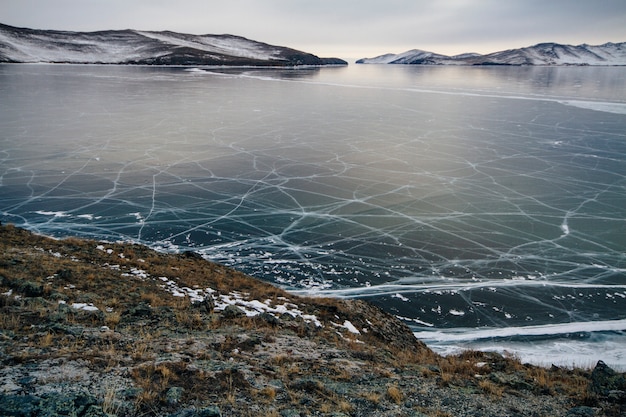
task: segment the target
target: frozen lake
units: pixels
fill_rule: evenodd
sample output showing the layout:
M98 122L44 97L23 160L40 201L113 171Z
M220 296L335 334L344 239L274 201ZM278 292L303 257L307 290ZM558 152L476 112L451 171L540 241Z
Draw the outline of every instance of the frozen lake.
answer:
M335 68L289 70L148 68L144 67L45 65L0 65L0 219L51 236L77 235L90 238L141 242L162 250L196 250L206 257L298 292L367 299L403 319L434 348L443 353L466 347L512 351L538 362L589 365L600 359L613 366L626 368L626 194L626 67L437 67L358 65Z

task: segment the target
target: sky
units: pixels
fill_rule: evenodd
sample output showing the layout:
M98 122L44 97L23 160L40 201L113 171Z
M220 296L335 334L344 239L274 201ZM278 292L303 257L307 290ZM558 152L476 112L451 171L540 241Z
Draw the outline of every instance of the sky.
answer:
M449 55L468 52L487 53L533 45L542 42L553 42L576 45L584 43L593 45L626 41L626 0L219 0L0 0L0 23L21 27L77 31L92 31L113 29L166 30L195 34L232 34L275 45L291 47L323 57L338 57L346 59L372 57L387 53L400 53L414 48Z

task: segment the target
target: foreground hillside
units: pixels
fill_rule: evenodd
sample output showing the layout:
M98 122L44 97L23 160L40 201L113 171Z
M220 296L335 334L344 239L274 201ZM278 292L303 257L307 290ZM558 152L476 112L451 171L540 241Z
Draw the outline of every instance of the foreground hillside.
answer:
M206 261L193 253L161 254L139 245L97 242L74 239L52 240L9 225L0 229L0 416L260 416L618 416L626 414L626 377L600 363L593 371L535 367L493 354L469 352L457 357L439 357L414 338L404 323L364 302L301 298L227 268Z
M185 65L254 66L342 65L347 65L345 61L334 58L320 58L312 54L285 47L271 45L232 35L196 35L164 31L160 32L129 30L86 32L79 32L44 30L21 28L0 24L0 62L17 63L63 63L88 64Z

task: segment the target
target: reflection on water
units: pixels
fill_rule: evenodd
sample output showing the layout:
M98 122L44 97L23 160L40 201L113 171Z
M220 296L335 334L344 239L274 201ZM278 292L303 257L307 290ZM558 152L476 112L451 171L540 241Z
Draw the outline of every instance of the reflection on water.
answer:
M369 299L423 330L477 327L522 329L530 325L624 320L626 308L626 116L617 111L625 106L626 71L622 68L502 68L416 67L367 65L306 70L202 69L79 66L0 65L0 209L3 219L48 234L134 240L167 250L191 247L210 258L295 290Z

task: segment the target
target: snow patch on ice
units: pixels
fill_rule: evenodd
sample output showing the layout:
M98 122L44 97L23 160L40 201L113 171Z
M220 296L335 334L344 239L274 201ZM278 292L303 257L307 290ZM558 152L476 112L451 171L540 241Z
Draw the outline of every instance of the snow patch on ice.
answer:
M49 211L39 210L34 212L37 214L38 214L46 216L51 216L59 218L64 217L69 217L69 214L65 213L67 212L59 211Z
M392 298L397 298L401 300L402 301L406 302L410 302L410 300L406 297L399 293L394 294L396 295L392 295Z
M612 113L621 114L626 114L626 103L606 102L583 101L577 100L569 100L567 101L560 101L561 104L595 111Z

